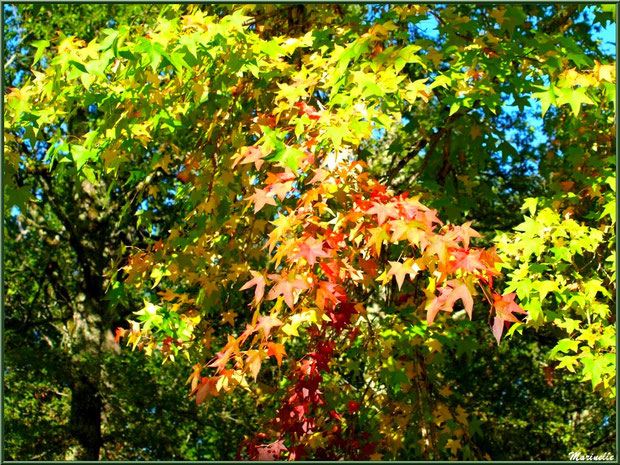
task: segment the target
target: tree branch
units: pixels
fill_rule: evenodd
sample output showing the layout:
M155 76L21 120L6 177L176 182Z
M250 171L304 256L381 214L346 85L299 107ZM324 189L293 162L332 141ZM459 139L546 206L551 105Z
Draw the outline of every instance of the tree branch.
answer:
M396 174L402 171L409 162L427 145L429 145L428 151L417 174L412 179L416 179L424 170L428 166L429 161L442 137L451 129L450 125L467 113L457 112L447 118L444 126L427 140L426 139L419 141L416 145L398 164L389 174L385 183L391 183Z

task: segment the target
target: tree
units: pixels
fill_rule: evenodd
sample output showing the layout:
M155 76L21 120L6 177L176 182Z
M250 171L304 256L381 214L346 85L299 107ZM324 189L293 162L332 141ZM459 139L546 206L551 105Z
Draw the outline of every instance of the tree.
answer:
M129 171L113 176L100 173L97 184L76 176L75 168L50 171L46 155L48 134L79 134L97 123L99 117L95 105L80 109L45 128L37 141L21 136L19 146L7 144L7 150L20 158L17 166L5 163L5 315L5 389L6 451L11 458L48 460L154 458L164 455L178 459L221 458L227 447L196 443L195 431L217 431L216 424L247 424L253 413L247 402L224 403L218 412L201 412L184 404L186 377L182 363L177 370L157 371L161 361L139 362L134 353L120 353L113 331L136 310L141 295L110 287L109 275L124 254L126 245L139 246L151 230L139 225L145 211L139 207L149 185ZM8 43L22 41L11 48L4 81L19 85L31 66L49 63L56 49L42 50L41 41L72 32L89 40L116 17L117 22L147 24L152 18L139 6L84 5L78 8L65 5L20 5L9 18ZM176 222L178 207L163 203L148 210L151 221ZM243 428L237 426L238 442L243 438ZM150 178L166 177L164 171ZM119 302L110 303L115 294ZM182 428L176 424L184 417Z
M256 435L248 435L237 450L237 457L254 459L483 458L514 446L483 443L478 433L499 430L492 420L480 426L474 414L501 415L497 405L460 394L468 382L464 373L480 371L479 363L460 364L463 355L492 360L490 374L504 384L514 372L505 369L532 346L562 363L548 365L542 379L554 386L556 368L579 373L610 402L615 398L615 333L609 310L615 284L610 258L615 238L612 114L616 66L592 42L583 7L394 6L364 11L358 6L302 6L276 9L269 6L165 7L152 25L128 21L98 34L87 44L74 36L60 38L56 46L62 53L33 68L33 76L8 94L6 173L17 185L7 187L10 200L30 195L28 215L10 217L15 236L23 216L71 247L62 249L60 270L80 266L76 289L53 290L56 302L64 295L73 315L59 317L76 325L66 340L73 378L71 402L94 397L101 380L101 346L108 328L129 317L115 332L130 346L175 362L185 357L193 366L188 385L198 404L250 398L259 405ZM553 152L524 140L525 124L515 123L535 98L540 101ZM530 356L521 375L522 393L535 388L541 404L558 393L540 387L543 356ZM88 457L96 457L101 438L94 420L92 438L80 439ZM611 406L590 396L576 408L607 415ZM507 337L517 341L504 362L497 359L498 343ZM541 232L517 213L522 205L548 227ZM575 399L580 391L574 379L557 388ZM597 145L582 164L573 153L593 143ZM429 17L438 22L436 35L418 28ZM510 124L518 134L517 148L504 138ZM512 99L521 112L506 115L501 108ZM552 342L532 333L543 325ZM611 14L598 9L595 21L604 22ZM580 170L573 182L563 179L576 166ZM575 425L568 434L572 441L583 433ZM545 206L565 208L564 219ZM133 299L144 301L131 317ZM595 316L585 307L597 298ZM611 443L605 432L596 447ZM533 278L550 283L534 289ZM35 44L42 53L52 42ZM578 124L594 130L579 134ZM107 311L98 310L105 294ZM472 334L484 342L472 345ZM510 422L522 421L509 412Z

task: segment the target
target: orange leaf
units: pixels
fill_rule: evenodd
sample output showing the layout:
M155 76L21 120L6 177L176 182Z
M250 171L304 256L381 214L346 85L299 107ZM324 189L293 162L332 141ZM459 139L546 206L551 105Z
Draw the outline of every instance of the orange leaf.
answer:
M279 343L268 342L268 346L267 355L270 356L275 356L277 361L278 367L282 366L281 365L282 359L286 354L285 349L283 344Z

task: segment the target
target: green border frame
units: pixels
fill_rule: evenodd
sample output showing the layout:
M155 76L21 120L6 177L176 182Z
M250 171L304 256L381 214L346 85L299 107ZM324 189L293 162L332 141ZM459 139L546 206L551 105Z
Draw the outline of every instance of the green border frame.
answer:
M528 1L484 0L469 1L455 0L425 0L412 2L400 0L388 1L384 0L370 1L343 0L335 1L297 1L291 0L269 1L265 0L247 1L227 1L217 0L209 2L186 0L153 0L149 1L133 0L118 0L114 1L98 0L91 1L77 0L59 0L55 1L37 0L0 0L0 25L2 29L0 41L0 60L4 69L4 52L5 48L4 27L4 4L142 4L146 5L159 4L311 4L332 3L351 4L462 4L466 3L489 4L526 4L530 3L551 4L616 4L616 14L619 8L620 0L613 1L595 0L591 1L563 0ZM46 461L25 461L21 460L9 461L4 460L4 334L4 187L3 179L4 171L4 136L0 141L0 184L2 188L0 195L0 216L2 223L0 230L0 312L2 316L0 323L0 417L0 464L7 463L18 465L25 464L42 464ZM51 463L86 464L111 463L128 464L161 463L177 464L200 463L216 464L221 463L282 463L280 461L175 461L160 460L160 461L56 461ZM620 140L620 130L617 105L620 93L616 83L616 175L620 159L618 144ZM4 135L4 98L5 92L4 71L0 77L0 91L2 95L0 102L0 121ZM442 463L439 461L340 461L332 463L366 463L370 464L377 463ZM617 463L619 450L618 427L620 423L618 415L618 404L616 400L616 461L589 461L585 463ZM566 460L544 462L522 461L491 461L497 464L539 463L584 463L577 461ZM617 58L620 24L616 18L616 76L620 68ZM620 290L616 284L616 329L619 311ZM618 232L620 228L616 221L616 258L618 255ZM307 463L311 464L326 463L319 461L296 461L296 463ZM478 461L459 461L466 464L485 463ZM616 201L616 218L620 212L620 205ZM616 176L616 197L620 183ZM618 376L616 376L616 392L619 385ZM618 365L618 353L616 349L616 368ZM616 260L616 270L618 274L619 266Z

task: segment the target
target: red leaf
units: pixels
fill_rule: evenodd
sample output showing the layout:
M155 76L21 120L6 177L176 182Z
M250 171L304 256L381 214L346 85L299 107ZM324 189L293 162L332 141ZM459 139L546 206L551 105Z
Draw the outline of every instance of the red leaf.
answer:
M187 184L190 178L190 171L183 168L177 175L176 177L184 184Z
M318 113L314 107L309 105L305 102L298 102L294 105L298 108L299 108L302 114L306 114L312 120L316 120L320 119L320 113Z
M316 298L315 300L318 307L323 311L325 307L325 302L330 302L335 305L342 301L346 296L342 287L334 283L330 283L325 281L320 281L317 288L316 293Z
M324 261L319 264L320 268L322 269L326 276L333 280L337 280L339 276L340 271L340 267L337 261L333 260L328 262Z
M469 247L470 238L475 237L481 237L479 233L472 228L471 227L471 221L459 226L455 227L453 233L457 238L457 240L462 240L465 248Z
M477 269L483 270L487 268L480 260L481 256L481 251L472 249L466 250L465 248L460 250L456 250L452 252L453 257L455 260L450 262L451 268L451 272L453 272L460 268L461 269L468 272L472 272Z
M473 300L470 292L468 287L464 284L461 285L453 289L446 301L445 305L452 308L456 300L461 300L466 311L471 321L472 318Z
M258 350L248 350L246 353L247 357L246 360L246 364L250 372L254 378L255 381L259 372L263 358L265 353Z
M329 257L329 254L323 250L323 241L310 237L305 240L305 241L298 244L299 252L292 258L298 258L303 257L307 261L310 266L314 266L317 257L321 258L325 258Z
M388 216L392 218L399 218L399 212L393 204L382 204L377 202L373 202L373 207L367 210L366 213L371 214L377 215L378 225L381 226L385 221Z
M353 401L349 401L347 405L349 412L350 413L352 414L359 411L360 403L358 402Z
M498 317L494 317L494 323L492 327L492 331L497 341L497 342L499 346L500 342L504 327L504 320Z
M443 287L439 289L440 294L433 300L427 309L427 321L430 326L434 320L436 315L440 310L449 312L453 312L453 306L456 301L460 299L470 319L472 319L473 299L469 290L466 285L457 280L451 280Z
M217 396L219 393L216 387L217 381L219 377L203 377L201 383L198 388L196 395L196 403L199 405L204 401L207 395L212 396Z
M254 162L256 169L260 169L260 168L264 162L262 158L264 156L259 147L255 146L243 147L241 151L241 156L232 164L233 169L241 159L240 164L247 164Z
M242 344L246 341L249 336L259 329L254 325L246 324L246 328L243 333L239 336L239 343Z
M115 332L115 342L119 344L120 338L125 336L126 330L120 327L118 327Z

